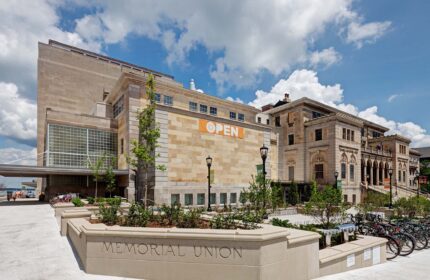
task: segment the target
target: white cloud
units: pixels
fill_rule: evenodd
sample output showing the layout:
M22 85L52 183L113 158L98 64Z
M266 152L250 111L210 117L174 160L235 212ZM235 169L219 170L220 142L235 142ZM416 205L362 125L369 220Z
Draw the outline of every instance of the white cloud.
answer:
M323 51L316 51L312 53L311 54L309 58L310 65L314 67L316 67L320 65L327 67L332 65L340 61L342 57L333 47L330 47L330 48L322 50Z
M389 103L390 103L396 99L397 98L401 96L402 95L396 94L392 94L394 95L389 96L387 100Z
M372 43L385 34L389 29L391 25L391 21L386 21L382 22L372 22L364 24L357 22L353 22L349 24L347 34L346 41L350 43L354 43L358 48L362 47L364 43Z
M383 126L389 129L388 134L397 134L402 135L412 140L411 146L415 147L430 146L430 136L425 129L417 124L410 122L401 123L393 120L389 120L379 115L377 106L373 106L361 111L355 105L343 103L343 90L339 84L331 85L325 85L321 84L315 71L303 69L294 71L288 78L279 80L272 88L269 92L261 90L257 90L255 94L256 98L247 104L260 108L264 105L271 103L273 104L279 100L283 99L285 93L289 93L290 97L293 101L303 97L307 97L334 107L338 109Z
M348 28L347 41L357 44L380 37L386 28L387 22L376 22L364 23L361 17L352 9L352 0L331 0L323 1L301 0L273 1L207 1L185 0L179 5L174 1L122 1L110 0L101 2L96 12L76 20L76 32L88 41L95 41L108 44L122 42L131 34L152 38L161 42L168 52L166 60L169 64L186 62L188 54L199 46L205 47L209 54L214 56L216 62L211 66L210 75L216 82L220 91L229 86L248 87L255 84L262 72L278 75L296 65L306 64L327 66L338 62L341 57L332 47L321 50L311 50L319 38L323 36L328 26L334 26L342 30Z
M35 99L36 95L36 71L38 47L38 41L45 42L51 39L74 45L95 51L100 51L100 43L95 41L88 43L84 42L83 38L75 32L65 31L59 27L60 18L56 10L62 5L66 3L62 1L46 0L34 0L30 1L22 0L17 0L13 1L0 1L0 81L15 83L25 95L30 98Z
M6 164L27 165L35 165L36 163L36 156L37 152L36 148L28 149L26 150L14 148L2 148L4 149L0 149L0 164Z
M22 97L18 92L18 89L16 85L11 83L6 83L0 82L0 135L9 137L17 140L26 142L35 140L37 131L37 121L36 117L37 109L36 105L31 101Z
M234 98L229 96L229 97L226 98L226 100L227 100L243 104L244 102L239 98L238 97Z
M259 108L269 103L274 103L283 98L285 93L289 93L292 100L295 100L303 97L307 97L333 106L343 100L343 90L339 84L331 85L323 85L320 83L316 72L312 70L303 69L301 70L295 70L286 80L284 79L279 80L268 93L259 89L256 93L256 99L248 104Z

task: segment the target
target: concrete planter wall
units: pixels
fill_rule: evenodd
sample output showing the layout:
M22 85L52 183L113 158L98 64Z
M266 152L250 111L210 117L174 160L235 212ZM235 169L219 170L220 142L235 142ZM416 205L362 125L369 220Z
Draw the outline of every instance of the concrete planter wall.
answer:
M141 228L110 226L102 224L90 224L86 219L70 219L67 224L67 234L81 261L87 273L160 280L223 279L309 279L319 277L318 248L318 241L319 235L311 232L293 230L267 225L255 230L222 230L200 229L156 228Z

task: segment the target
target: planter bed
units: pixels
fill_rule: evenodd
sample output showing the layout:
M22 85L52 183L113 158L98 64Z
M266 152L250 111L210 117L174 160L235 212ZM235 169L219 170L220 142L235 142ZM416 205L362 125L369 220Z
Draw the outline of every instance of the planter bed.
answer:
M67 223L67 234L82 263L84 270L88 273L149 279L177 280L188 279L310 279L318 276L318 257L314 261L312 256L318 256L318 234L297 230L293 231L292 239L289 239L289 229L267 225L262 225L257 229L245 230L241 229L231 230L204 229L162 228L110 226L101 223L92 224L84 218L70 219ZM298 252L305 259L297 259ZM298 264L305 270L297 270Z

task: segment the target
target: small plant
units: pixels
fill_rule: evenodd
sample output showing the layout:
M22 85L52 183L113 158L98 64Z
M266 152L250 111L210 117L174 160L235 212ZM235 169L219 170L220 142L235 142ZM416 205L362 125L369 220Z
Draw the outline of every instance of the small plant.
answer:
M95 202L95 198L93 197L87 197L88 204L89 204L93 205Z
M106 198L105 201L108 205L115 206L113 205L117 206L120 206L121 202L121 198L120 197L116 197L114 198Z
M114 204L115 205L110 205L100 204L99 207L99 217L101 221L102 222L108 225L113 225L117 224L118 220L119 220L118 213L119 206Z
M145 227L148 223L149 222L152 215L151 213L140 204L136 203L133 203L130 207L128 215L126 219L126 224L129 226L141 227Z
M169 226L176 226L178 223L180 215L182 211L181 206L178 204L174 204L170 206L163 204L160 209L161 211L161 221L164 225Z
M83 207L84 205L84 204L80 198L78 197L76 197L71 200L71 201L74 205L76 207Z
M186 212L182 211L181 212L179 216L179 220L177 224L177 227L182 228L197 228L201 227L202 222L200 218L200 217L202 210L198 209L190 209L190 210Z

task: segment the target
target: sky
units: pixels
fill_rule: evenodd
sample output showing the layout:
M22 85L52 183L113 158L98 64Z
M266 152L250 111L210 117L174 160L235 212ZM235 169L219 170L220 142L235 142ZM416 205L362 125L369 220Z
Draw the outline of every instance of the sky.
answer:
M190 79L194 79L198 88L209 94L259 107L283 98L284 93L288 92L293 100L306 96L390 128L389 134L397 133L411 138L413 147L430 146L430 37L430 1L422 0L401 1L397 0L360 1L356 0L305 0L265 1L252 0L230 1L225 0L213 1L183 0L180 5L174 0L158 1L37 0L29 1L0 1L0 163L34 164L36 156L37 43L52 39L169 74L188 88ZM0 177L0 182L12 182Z

